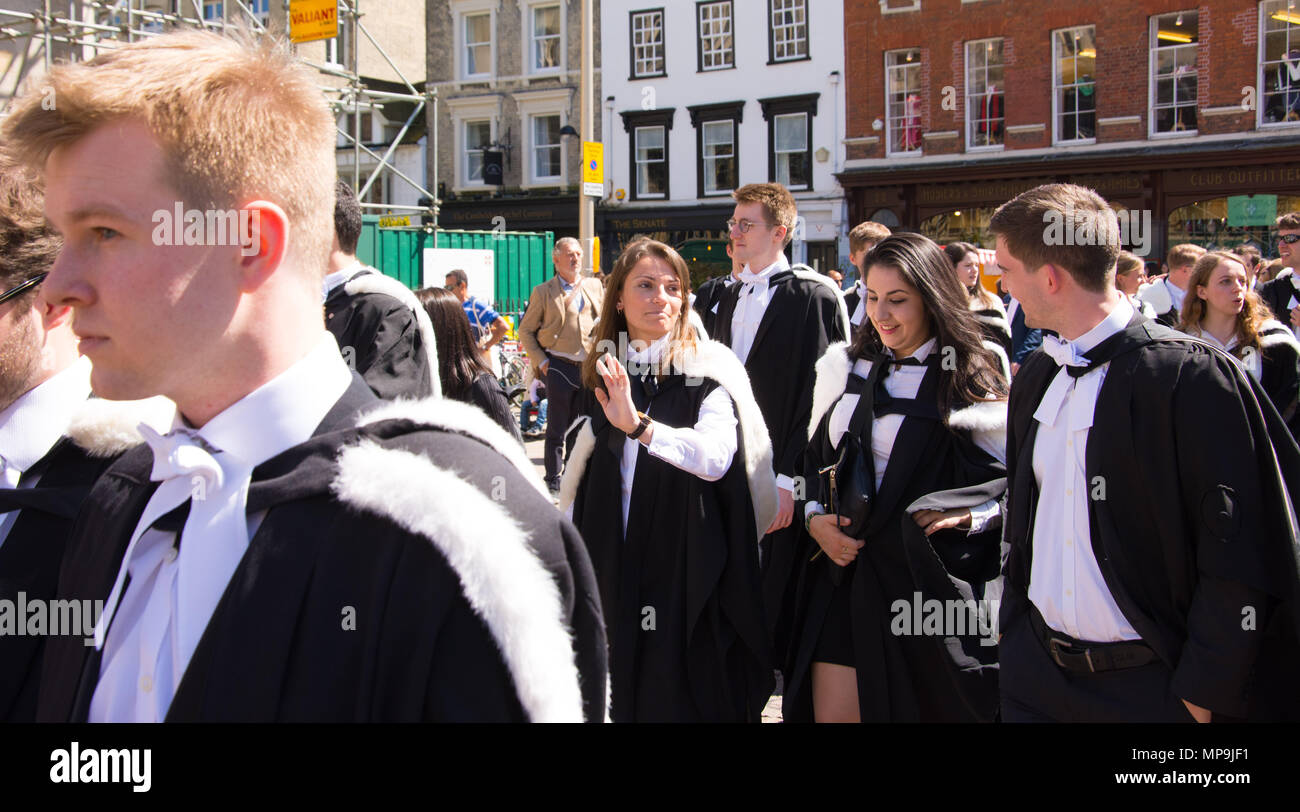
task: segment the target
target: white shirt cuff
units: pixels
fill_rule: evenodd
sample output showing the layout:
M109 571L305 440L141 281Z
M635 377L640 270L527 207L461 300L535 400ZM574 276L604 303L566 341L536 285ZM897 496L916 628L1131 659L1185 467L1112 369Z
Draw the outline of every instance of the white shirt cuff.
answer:
M795 485L793 478L783 474L778 474L776 477L776 483L779 488L793 494L795 487Z
M998 500L989 500L984 503L971 509L971 527L967 535L973 535L984 531L993 520L1000 515L1000 506Z

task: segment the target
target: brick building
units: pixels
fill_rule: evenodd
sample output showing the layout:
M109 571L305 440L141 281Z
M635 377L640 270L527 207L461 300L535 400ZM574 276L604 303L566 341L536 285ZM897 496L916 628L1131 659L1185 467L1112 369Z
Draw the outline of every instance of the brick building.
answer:
M1066 180L1092 186L1118 207L1152 213L1151 255L1161 257L1168 244L1185 241L1229 246L1270 241L1271 214L1300 209L1300 4L1295 0L1204 0L1199 6L1171 0L1131 0L1127 3L1023 0L845 0L847 93L845 186L852 222L868 219L918 229L941 241L964 239L991 246L984 225L997 204L1039 183Z

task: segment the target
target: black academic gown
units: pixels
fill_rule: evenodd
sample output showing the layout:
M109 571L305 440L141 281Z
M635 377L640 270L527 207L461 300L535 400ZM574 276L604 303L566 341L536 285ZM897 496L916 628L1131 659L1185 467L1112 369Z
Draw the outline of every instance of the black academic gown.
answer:
M1126 330L1086 355L1099 359L1115 351L1098 396L1086 451L1091 545L1105 582L1123 616L1172 672L1172 694L1228 718L1298 718L1296 618L1300 551L1286 505L1300 492L1300 452L1266 394L1230 357L1201 342L1135 315ZM1012 387L1008 441L1009 488L1004 541L1004 596L999 617L1002 632L1026 620L1037 486L1031 461L1038 424L1032 416L1059 367L1044 352L1035 352L1028 357ZM1004 672L1017 666L1003 659Z
M166 721L526 721L523 686L554 676L508 666L487 622L467 600L463 575L429 536L405 529L396 516L347 503L330 491L344 481L336 458L340 448L365 440L377 444L399 466L405 450L433 461L484 494L509 494L498 503L528 536L528 543L558 588L564 624L571 627L586 719L603 718L606 647L595 580L578 534L537 490L483 441L416 420L388 419L358 429L358 414L378 403L360 376L324 418L312 439L256 467L248 501L249 512L267 511L202 636L174 696ZM73 530L59 583L61 597L107 599L136 523L156 485L149 482L152 453L144 446L124 455L96 484ZM85 721L100 671L101 653L79 640L55 639L47 647L37 718L46 721ZM440 516L448 535L462 517L470 539L476 517Z
M12 601L16 607L21 592L29 604L37 600L47 602L55 598L59 570L68 536L77 512L96 479L115 460L117 455L96 457L67 437L61 437L45 456L24 473L23 480L39 477L36 487L13 489L0 489L0 511L21 510L0 548L0 600ZM34 721L41 662L48 637L0 633L0 721ZM74 643L81 646L83 637L75 637Z
M1296 277L1294 270L1284 270L1278 277L1262 284L1259 288L1258 293L1272 311L1275 318L1285 325L1290 325L1290 310L1287 306L1293 297L1300 302L1300 278Z
M1286 424L1293 437L1300 437L1300 410L1297 406L1297 399L1300 395L1300 347L1289 328L1279 322L1266 324L1260 331L1260 362L1257 379ZM1254 372L1254 364L1249 366Z
M730 274L711 278L702 283L695 291L695 297L692 306L699 317L708 335L713 336L716 313L713 312L723 293L729 286Z
M858 537L866 542L855 561L842 568L823 555L801 559L795 636L786 670L783 716L786 721L813 721L811 664L836 589L848 589L853 656L857 675L859 708L862 722L917 721L992 721L998 704L996 647L980 644L980 623L973 616L960 642L951 628L929 633L896 634L896 600L912 607L917 592L922 600L975 600L996 598L1000 535L996 526L971 536L964 530L943 530L927 539L910 515L921 507L972 507L1000 497L1005 488L1005 467L974 442L969 428L946 426L939 418L936 396L941 374L936 353L914 401L897 401L876 414L905 413L867 523ZM805 474L815 483L819 470L837 461L839 452L829 441L830 406L820 420L804 455ZM841 393L861 394L867 386L855 374ZM870 456L869 421L863 432L863 452ZM1003 406L983 404L975 408L1006 413Z
M359 277L377 273L372 270L362 270L330 292L324 304L326 327L335 337L342 353L353 369L360 373L375 394L384 399L429 397L434 391L433 378L438 372L428 362L424 336L410 302L379 292L348 293L346 287Z
M844 303L830 284L785 270L774 273L768 282L773 294L761 320L745 364L755 398L765 420L772 443L774 472L778 475L800 476L799 460L807 440L807 428L811 412L816 362L831 343L848 339ZM790 608L797 560L811 544L797 516L787 528L768 535L763 542L763 588L769 622L775 625L774 653L778 662L783 661L792 622ZM721 298L712 339L733 347L732 320L743 285L737 283L726 290Z
M698 722L757 722L773 686L773 667L760 589L757 532L746 472L743 437L726 475L712 483L670 465L639 448L625 536L621 508L622 479L620 467L626 434L612 427L598 405L589 416L594 441L573 501L573 519L587 545L597 574L609 635L613 721ZM685 385L685 377L677 373L643 387L639 379L633 380L634 403L659 423L673 426L694 426L703 399L719 385L705 378L700 385Z

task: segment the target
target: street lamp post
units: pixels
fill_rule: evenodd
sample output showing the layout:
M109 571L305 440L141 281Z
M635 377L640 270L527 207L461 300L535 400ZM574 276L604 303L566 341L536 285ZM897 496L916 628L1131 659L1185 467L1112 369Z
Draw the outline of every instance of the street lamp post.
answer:
M581 143L593 141L594 126L593 95L594 86L593 37L593 0L582 0L581 13L581 68L579 84ZM581 183L581 172L579 182L579 236L584 255L584 273L591 275L594 261L594 199L586 194Z

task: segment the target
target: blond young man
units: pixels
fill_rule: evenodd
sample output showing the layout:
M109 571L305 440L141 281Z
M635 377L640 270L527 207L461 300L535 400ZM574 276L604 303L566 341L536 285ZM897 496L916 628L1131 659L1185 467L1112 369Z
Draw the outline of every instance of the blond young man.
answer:
M838 290L828 277L810 270L792 269L783 251L792 239L798 211L792 194L778 183L744 185L732 193L737 205L728 224L735 258L745 265L738 282L722 292L711 337L731 347L744 364L769 432L779 492L779 511L761 545L765 599L769 622L774 624L777 662L784 658L792 618L795 572L802 553L810 544L798 521L792 523L795 500L811 498L800 482L799 460L807 441L807 427L812 411L815 364L829 345L849 339L848 317Z
M891 234L890 229L884 225L870 221L866 221L853 227L849 232L850 260L856 275L853 289L845 294L846 309L850 316L850 322L855 332L861 325L865 316L865 290L863 279L862 261L866 255L876 244Z
M1047 244L1044 222L1064 220L1068 229L1118 235L1114 212L1099 195L1078 185L1054 184L1032 188L999 208L990 221L1005 289L1020 301L1029 326L1055 332L1027 359L1012 385L1007 450L1007 497L999 658L1004 721L1208 721L1212 718L1295 719L1300 706L1294 689L1299 648L1292 623L1300 594L1294 510L1288 503L1300 487L1300 454L1266 395L1230 355L1143 317L1113 285L1119 239L1098 245Z
M177 404L171 432L122 457L95 485L72 530L59 596L106 602L91 646L57 637L47 648L37 718L54 721L361 721L578 719L603 713L604 645L590 567L575 532L548 504L520 454L474 410L434 401L382 403L346 365L322 321L321 288L332 240L334 124L311 72L270 41L257 45L190 31L125 45L89 62L58 66L43 79L58 97L57 109L44 109L37 93L17 100L3 134L47 179L46 215L65 241L43 291L52 305L72 307L81 350L94 362L92 385L107 398L166 395ZM167 240L166 211L231 212L242 227L236 240L193 224L199 244Z
M1155 312L1155 318L1161 324L1172 328L1179 324L1181 309L1187 293L1187 288L1193 266L1206 250L1196 245L1184 243L1173 246L1169 251L1167 259L1168 272L1165 277L1141 289L1138 294L1138 298Z

